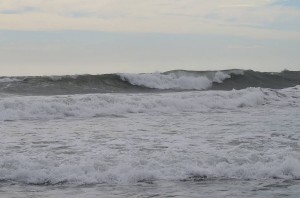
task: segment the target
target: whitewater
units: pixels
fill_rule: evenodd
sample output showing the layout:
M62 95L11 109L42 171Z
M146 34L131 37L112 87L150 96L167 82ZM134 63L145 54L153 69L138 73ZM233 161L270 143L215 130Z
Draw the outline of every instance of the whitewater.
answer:
M0 197L163 197L298 197L300 193L300 95L299 72L264 73L240 70L212 71L201 72L177 70L163 73L90 75L23 77L0 77Z

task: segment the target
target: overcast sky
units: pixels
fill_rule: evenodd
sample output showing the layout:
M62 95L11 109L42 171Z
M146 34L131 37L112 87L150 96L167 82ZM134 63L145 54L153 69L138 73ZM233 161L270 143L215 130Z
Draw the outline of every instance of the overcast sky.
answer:
M294 0L50 0L0 0L0 76L7 75L32 75L98 73L131 72L144 72L165 71L173 69L204 70L217 70L234 68L249 69L263 71L300 70L300 0Z

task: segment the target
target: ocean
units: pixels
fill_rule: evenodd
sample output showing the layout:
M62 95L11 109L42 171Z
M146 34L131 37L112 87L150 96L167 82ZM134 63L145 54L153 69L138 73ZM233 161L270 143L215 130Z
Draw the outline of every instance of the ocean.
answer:
M96 75L0 77L0 198L20 197L29 198L47 197L51 198L62 197L133 197L137 198L156 197L291 197L299 198L300 192L300 71L284 71L275 73L236 69L220 71L189 71L179 70L160 73L129 74L125 73Z

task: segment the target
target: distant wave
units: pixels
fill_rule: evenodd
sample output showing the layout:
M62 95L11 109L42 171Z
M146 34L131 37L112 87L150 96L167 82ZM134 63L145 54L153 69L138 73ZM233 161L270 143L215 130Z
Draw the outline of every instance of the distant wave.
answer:
M295 105L299 105L300 95L300 86L279 90L256 88L249 88L241 90L223 91L183 92L178 93L136 94L97 94L53 96L13 96L0 98L0 121L27 120L42 119L77 118L87 118L103 116L123 116L134 113L159 113L200 112L208 112L233 110L243 108L257 107L263 105L291 106Z
M237 70L209 71L194 71L176 70L160 73L130 74L126 73L95 75L52 76L17 77L0 77L0 93L27 95L54 95L77 94L102 93L157 92L168 91L201 90L221 90L244 89L250 87L255 87L279 89L300 85L300 71L284 71L279 73L261 72L257 72L250 70Z

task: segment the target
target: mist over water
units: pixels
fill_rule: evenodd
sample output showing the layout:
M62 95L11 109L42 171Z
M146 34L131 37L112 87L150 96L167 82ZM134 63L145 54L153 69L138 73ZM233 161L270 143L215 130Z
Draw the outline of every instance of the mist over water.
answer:
M286 71L279 73L264 73L240 70L212 71L201 72L176 70L163 73L141 74L121 74L29 77L0 77L0 192L3 197L80 197L202 197L299 197L300 164L300 83L299 72Z

